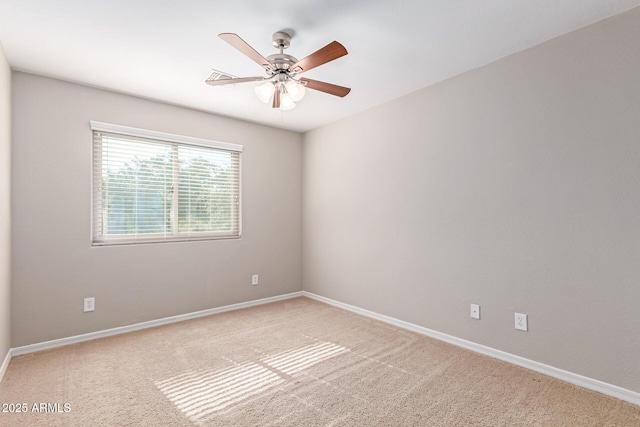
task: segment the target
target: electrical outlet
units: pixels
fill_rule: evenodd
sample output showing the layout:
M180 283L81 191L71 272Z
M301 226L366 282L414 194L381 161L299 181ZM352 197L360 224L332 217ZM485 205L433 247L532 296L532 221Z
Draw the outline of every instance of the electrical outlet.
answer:
M480 306L477 304L470 304L470 317L476 319L480 319Z
M95 297L91 297L89 298L84 298L84 312L88 312L96 310L95 309Z
M527 318L527 314L515 313L515 327L517 330L528 331Z
M252 276L252 285L258 285L259 281L259 275L256 274Z

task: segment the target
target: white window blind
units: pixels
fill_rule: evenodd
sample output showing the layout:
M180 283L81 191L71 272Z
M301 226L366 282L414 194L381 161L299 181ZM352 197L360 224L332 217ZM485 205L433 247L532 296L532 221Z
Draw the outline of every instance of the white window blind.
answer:
M237 238L241 235L240 176L240 159L242 146L95 122L91 122L93 133L93 245L101 245L225 238Z

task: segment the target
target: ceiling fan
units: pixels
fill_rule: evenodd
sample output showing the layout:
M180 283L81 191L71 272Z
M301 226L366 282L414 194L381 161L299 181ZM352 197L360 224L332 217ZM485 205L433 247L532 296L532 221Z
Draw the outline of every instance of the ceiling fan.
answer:
M235 33L223 33L218 36L265 69L267 77L236 77L220 72L214 73L206 80L207 84L214 86L249 82L264 81L266 83L255 88L256 94L263 102L268 103L272 98L272 108L278 108L284 110L289 110L295 107L295 102L301 100L307 88L316 90L340 97L344 97L350 92L350 88L315 80L299 77L300 74L348 54L344 46L336 41L332 42L301 60L284 53L284 49L290 46L291 36L285 32L275 32L272 37L274 47L279 48L279 53L274 54L264 57Z

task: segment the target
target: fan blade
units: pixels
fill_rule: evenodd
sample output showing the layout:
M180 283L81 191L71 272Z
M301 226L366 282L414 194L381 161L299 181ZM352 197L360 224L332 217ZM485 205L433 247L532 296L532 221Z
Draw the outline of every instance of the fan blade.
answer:
M280 108L280 88L276 86L276 90L274 92L273 97L273 101L272 108Z
M303 78L299 80L306 83L306 87L312 89L324 92L336 96L343 97L350 93L350 88L340 86L320 81Z
M212 86L219 86L223 85L241 83L258 81L267 80L263 77L246 77L244 78L235 78L227 79L211 80L207 80L205 83Z
M300 74L348 54L348 53L345 47L337 41L333 41L324 47L315 52L292 65L289 69L292 73Z
M222 33L218 36L225 41L255 62L263 67L268 71L272 71L272 67L268 60L265 58L242 39L238 35L234 33Z

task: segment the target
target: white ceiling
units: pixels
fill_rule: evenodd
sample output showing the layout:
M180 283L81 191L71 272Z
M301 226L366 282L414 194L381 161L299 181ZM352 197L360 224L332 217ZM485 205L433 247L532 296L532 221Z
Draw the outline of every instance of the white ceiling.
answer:
M256 0L217 1L211 0L0 0L0 38L12 69L44 75L296 131L307 131L435 83L640 5L640 0L284 0L271 2ZM350 54L306 73L305 77L351 87L348 97L340 98L310 90L294 111L281 112L261 103L253 93L254 83L225 87L210 87L203 82L210 69L217 69L240 77L264 75L260 67L216 36L224 31L236 33L265 56L277 52L271 44L272 32L288 29L293 35L291 47L285 52L301 59L333 40L341 41Z

